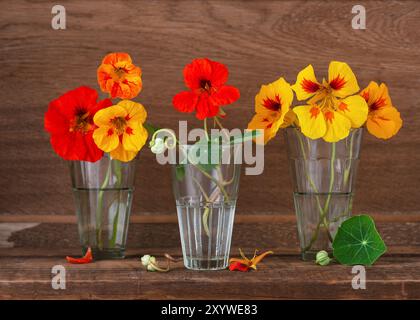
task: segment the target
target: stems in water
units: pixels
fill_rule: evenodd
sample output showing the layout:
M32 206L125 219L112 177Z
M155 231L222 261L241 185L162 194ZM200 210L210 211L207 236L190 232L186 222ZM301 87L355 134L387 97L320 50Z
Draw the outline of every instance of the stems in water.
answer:
M110 247L113 248L115 247L117 235L119 218L120 205L121 201L121 190L119 190L118 196L116 213L114 217L113 224L112 236L110 242ZM117 160L114 160L114 168L117 180L116 188L118 189L121 187L122 181L122 173L121 162Z
M327 199L323 208L322 207L319 198L318 194L319 192L307 168L305 170L306 177L311 187L316 195L315 197L317 202L317 205L320 215L319 221L309 243L303 250L305 252L310 250L318 238L319 233L321 226L324 226L328 237L331 242L333 241L332 235L329 230L329 222L327 218L327 214L329 209L334 183L335 176L335 172L334 167L336 155L336 143L332 143L331 151L330 170L330 179L329 190L328 194ZM297 132L298 139L304 160L306 160L306 154L304 145L301 137L299 132Z
M103 248L102 234L102 230L103 202L104 190L108 185L112 169L112 159L109 159L109 162L107 172L105 177L98 194L98 200L96 214L96 238L99 250Z

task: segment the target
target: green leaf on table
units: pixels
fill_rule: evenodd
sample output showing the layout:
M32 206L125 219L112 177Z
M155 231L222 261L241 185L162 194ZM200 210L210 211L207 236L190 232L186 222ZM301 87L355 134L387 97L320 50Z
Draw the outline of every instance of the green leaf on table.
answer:
M372 265L380 256L386 252L387 248L376 228L373 219L367 215L358 215L350 218L343 222L339 228L332 244L334 257L340 263L346 265Z

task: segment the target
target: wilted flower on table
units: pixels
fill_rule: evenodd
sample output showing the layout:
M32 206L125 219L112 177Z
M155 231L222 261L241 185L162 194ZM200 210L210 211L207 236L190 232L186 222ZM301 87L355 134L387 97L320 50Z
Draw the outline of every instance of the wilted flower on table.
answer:
M120 161L127 162L133 159L146 142L148 135L147 131L143 126L147 116L145 108L139 103L128 100L124 100L115 105L104 109L97 113L93 119L95 124L98 128L93 132L93 138L98 147L105 152L110 152L111 157Z
M44 119L44 127L50 134L50 142L55 152L65 160L74 160L95 162L103 156L103 151L96 146L92 137L93 132L96 127L93 122L93 118L97 111L112 105L112 101L108 99L97 101L98 95L94 89L83 86L68 92L56 99L50 102L49 106Z
M130 56L126 53L111 53L106 55L103 60L97 71L97 76L100 87L102 91L109 93L111 98L131 99L137 96L140 92L142 88L141 69L133 64Z
M249 259L246 257L241 249L239 249L242 259L234 258L229 259L230 263L229 270L232 271L241 271L243 272L248 271L251 269L257 270L257 264L263 260L265 256L269 254L273 254L273 252L271 251L267 251L262 254L258 255L257 254L257 250L256 250L252 259Z

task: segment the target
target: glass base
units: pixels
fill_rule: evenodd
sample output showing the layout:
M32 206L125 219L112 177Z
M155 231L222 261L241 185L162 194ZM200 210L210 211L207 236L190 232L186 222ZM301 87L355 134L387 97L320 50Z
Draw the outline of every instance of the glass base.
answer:
M228 266L228 257L224 257L209 259L211 260L205 259L203 259L186 257L184 259L184 264L187 269L194 270L208 271L213 270L223 270L227 268Z
M105 249L92 248L92 253L94 261L95 260L111 260L124 259L125 257L125 249L121 248L103 248ZM87 248L83 248L83 251L84 255L87 250Z

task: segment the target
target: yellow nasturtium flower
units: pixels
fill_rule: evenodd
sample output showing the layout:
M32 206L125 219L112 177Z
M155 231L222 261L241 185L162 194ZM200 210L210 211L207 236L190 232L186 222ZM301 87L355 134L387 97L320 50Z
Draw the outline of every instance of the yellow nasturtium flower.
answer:
M293 109L298 119L302 133L312 139L322 138L328 142L336 142L348 136L351 128L359 128L365 123L368 113L368 107L366 101L358 95L352 95L358 92L359 88L355 75L347 64L342 62L332 61L329 66L328 80L318 81L311 65L302 70L298 75L296 83L292 87L296 94L298 100L306 100L310 98L307 105L298 106Z
M121 100L118 104L101 110L96 113L93 120L95 125L98 127L93 133L93 138L98 148L105 152L109 152L112 158L125 162L132 160L145 143L148 135L147 130L142 126L148 114L142 104L127 100Z
M369 132L377 138L388 139L397 134L402 126L402 120L399 112L392 104L391 99L389 95L387 86L383 83L379 85L373 81L359 94L364 98L368 105L369 109L368 119L366 125Z
M255 99L255 111L256 113L251 121L248 125L248 129L252 130L259 129L264 129L264 144L274 137L279 129L290 124L293 120L293 114L289 113L293 98L293 92L289 83L287 83L282 77L276 81L267 85L262 85L260 90Z

